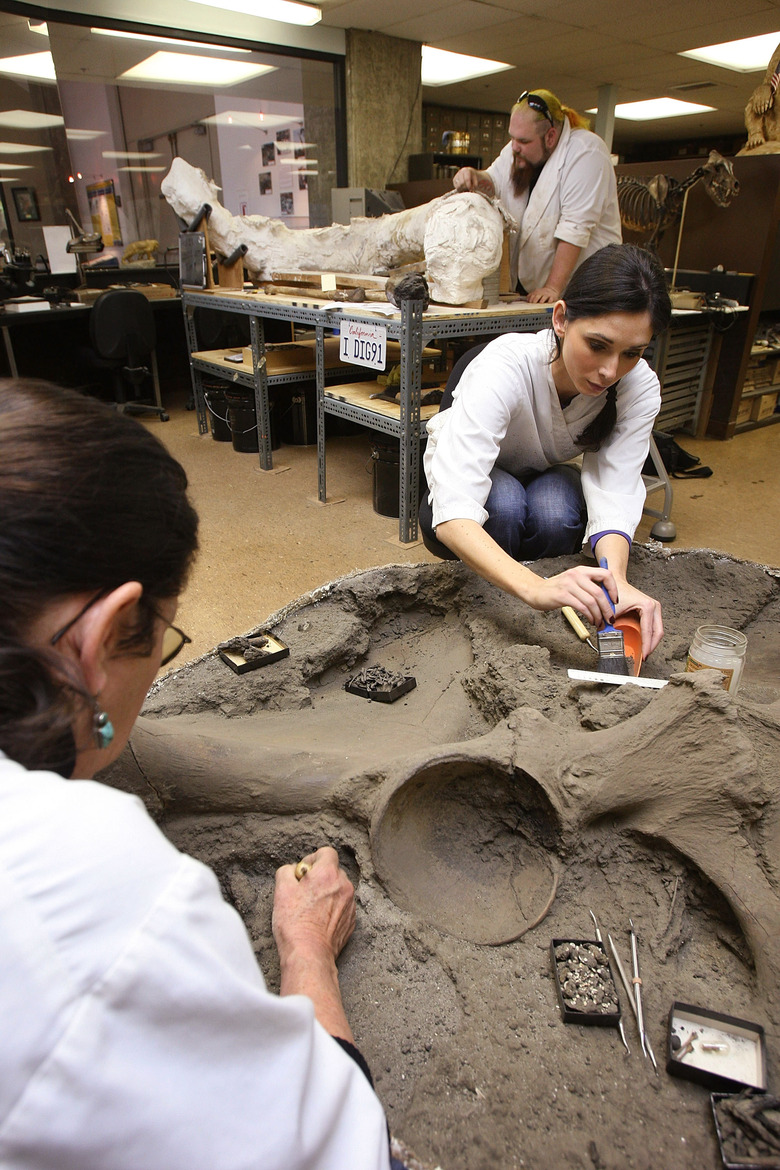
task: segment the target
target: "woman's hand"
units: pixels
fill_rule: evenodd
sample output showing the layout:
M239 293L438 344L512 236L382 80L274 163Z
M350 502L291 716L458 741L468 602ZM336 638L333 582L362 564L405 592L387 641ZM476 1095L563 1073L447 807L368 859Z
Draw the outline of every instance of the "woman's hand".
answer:
M281 996L303 994L312 1000L317 1020L330 1034L353 1042L353 1035L344 1011L339 987L336 960L354 930L356 918L354 888L339 864L338 855L332 847L326 846L301 859L309 867L299 880L295 877L296 867L292 863L277 869L272 925L281 965Z
M549 578L543 578L531 573L531 580L524 583L524 600L535 609L545 611L569 605L597 627L612 619L613 611L601 586L602 582L615 602L618 596L617 584L611 572L605 569L583 565L572 568Z
M619 586L619 601L616 607L616 617L633 610L639 614L642 636L642 649L643 659L646 659L659 643L663 635L663 626L660 603L632 586L629 582L623 581Z
M276 873L276 885L272 923L275 939L282 963L286 954L295 950L320 951L327 954L335 961L354 930L356 918L354 888L342 869L335 849L327 845L301 859L309 868L300 880L295 879L295 865L281 866Z

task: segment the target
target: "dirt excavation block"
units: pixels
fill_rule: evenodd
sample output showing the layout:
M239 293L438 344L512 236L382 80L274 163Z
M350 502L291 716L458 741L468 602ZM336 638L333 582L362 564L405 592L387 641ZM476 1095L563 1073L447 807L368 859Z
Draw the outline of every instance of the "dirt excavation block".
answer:
M777 1088L780 1017L780 585L777 571L705 551L676 554L641 548L632 552L632 580L662 603L666 635L643 673L670 680L662 691L571 682L566 668L592 666L592 651L578 641L560 613L537 614L454 564L392 566L347 576L293 603L257 626L290 649L288 657L238 676L213 653L166 676L151 692L128 751L104 779L140 794L173 843L212 866L244 920L271 988L279 984L270 923L274 869L329 841L358 889L358 926L339 964L346 1009L395 1133L428 1165L446 1170L494 1170L501 1166L694 1170L719 1163L708 1090L651 1068L641 1053L633 1017L619 992L630 1057L614 1027L572 1027L563 1021L550 958L550 941L593 939L592 909L630 971L629 917L640 935L645 1025L655 1053L665 1053L670 1006L679 1001L750 1020L766 1030L768 1086ZM694 629L705 623L729 625L748 635L747 659L739 693L730 697L712 671L682 674ZM348 678L379 665L418 684L393 704L361 701L344 689ZM546 575L578 562L575 557L538 564Z

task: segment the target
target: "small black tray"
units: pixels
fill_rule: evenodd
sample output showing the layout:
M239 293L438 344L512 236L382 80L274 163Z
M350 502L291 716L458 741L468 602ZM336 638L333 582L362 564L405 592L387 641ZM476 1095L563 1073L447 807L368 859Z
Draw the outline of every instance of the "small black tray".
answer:
M759 1163L750 1160L748 1155L744 1160L736 1161L729 1158L724 1147L724 1139L717 1111L717 1104L721 1101L735 1096L738 1094L720 1093L711 1093L710 1098L714 1122L722 1163L725 1170L780 1170L780 1153L774 1163L764 1160Z
M564 1022L617 1028L621 1019L620 1001L605 949L602 944L592 939L551 939L550 952L556 989L562 1015ZM603 965L610 973L610 981L617 1004L617 1011L609 1012L590 1012L578 1010L569 1006L563 994L559 971L559 961L556 955L556 948L565 944L581 947L585 946L593 948L603 954Z
M259 668L289 656L290 651L288 647L271 634L266 632L253 635L248 641L266 641L268 645L261 648L261 653L256 657L246 659L240 650L235 650L219 647L219 656L235 673L242 674Z
M387 703L392 703L416 687L416 678L412 676L405 676L404 681L393 687L367 688L356 683L351 679L344 685L347 692L372 701Z
M764 1029L759 1024L726 1014L680 1002L674 1002L669 1013L667 1035L667 1057L666 1070L670 1075L693 1081L713 1090L738 1092L747 1087L762 1091L766 1089L766 1054ZM694 1031L698 1033L693 1050L683 1059L678 1058L673 1043L674 1035L683 1040ZM730 1052L707 1052L700 1046L708 1041L714 1044L724 1041L732 1047Z

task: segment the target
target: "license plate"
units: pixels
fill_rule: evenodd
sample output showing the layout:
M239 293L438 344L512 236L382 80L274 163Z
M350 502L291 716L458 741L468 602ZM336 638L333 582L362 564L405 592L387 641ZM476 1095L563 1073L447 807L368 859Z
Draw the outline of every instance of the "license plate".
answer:
M376 325L354 321L344 321L340 327L340 360L344 362L368 367L379 370L384 370L386 362L386 328L382 325Z

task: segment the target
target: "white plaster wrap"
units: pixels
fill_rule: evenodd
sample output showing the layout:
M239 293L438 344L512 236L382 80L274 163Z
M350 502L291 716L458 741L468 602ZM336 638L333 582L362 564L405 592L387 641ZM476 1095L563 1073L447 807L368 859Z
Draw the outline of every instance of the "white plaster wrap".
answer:
M449 194L416 208L376 218L357 218L349 225L334 224L326 228L292 230L279 220L258 215L234 216L217 201L218 187L203 171L176 157L161 185L161 191L177 215L189 222L205 202L213 207L208 225L211 245L226 256L242 243L249 247L244 261L253 279L268 280L275 271L332 271L370 274L425 260L432 299L449 304L462 304L482 297L482 280L500 264L505 219L497 206L477 193Z

